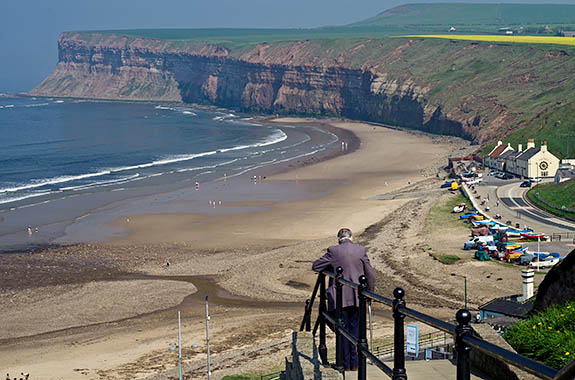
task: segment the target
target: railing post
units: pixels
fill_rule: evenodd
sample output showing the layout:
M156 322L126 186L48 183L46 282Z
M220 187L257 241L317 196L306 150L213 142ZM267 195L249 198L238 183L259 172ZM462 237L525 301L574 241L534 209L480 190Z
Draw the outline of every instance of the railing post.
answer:
M321 360L324 365L328 365L327 353L326 336L326 320L324 314L327 310L326 286L325 281L325 274L320 273L320 293L319 316L319 345L318 349L319 355Z
M405 368L404 329L404 323L405 315L401 313L400 308L405 306L405 302L403 299L405 293L402 288L396 288L393 292L395 298L393 302L394 332L394 357L393 380L407 380L407 376Z
M367 313L367 299L363 292L366 291L368 286L366 275L361 275L359 278L359 288L358 292L359 300L359 318L358 345L357 349L358 355L358 380L366 380L367 376L366 357L362 350L368 350L367 341L367 325L366 321Z
M306 309L305 316L305 330L306 332L310 332L311 330L311 309L309 309L310 304L311 300L309 299L306 300L306 304L305 311Z
M336 342L336 369L343 371L344 369L344 354L343 349L344 341L344 337L341 333L341 329L345 328L344 327L343 316L343 285L338 281L343 279L343 269L340 265L336 269L336 276L335 280L336 292L336 324L335 328Z
M466 344L462 340L464 336L473 334L473 330L469 323L471 319L471 313L465 309L461 309L456 314L456 318L458 325L455 329L455 347L457 355L457 380L470 380L470 353L471 347Z

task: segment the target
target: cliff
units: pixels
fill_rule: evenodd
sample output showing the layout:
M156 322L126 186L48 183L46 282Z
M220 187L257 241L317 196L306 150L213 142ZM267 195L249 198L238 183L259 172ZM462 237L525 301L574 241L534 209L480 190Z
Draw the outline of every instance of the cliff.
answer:
M247 111L317 115L338 115L354 119L381 122L436 133L460 136L482 143L498 138L518 128L528 126L543 115L559 110L572 109L574 82L570 77L575 68L574 50L549 46L510 46L460 41L398 38L363 39L327 39L231 44L195 40L173 41L85 32L81 33L64 33L59 40L59 61L53 73L32 91L30 95L138 100L179 101L237 108Z

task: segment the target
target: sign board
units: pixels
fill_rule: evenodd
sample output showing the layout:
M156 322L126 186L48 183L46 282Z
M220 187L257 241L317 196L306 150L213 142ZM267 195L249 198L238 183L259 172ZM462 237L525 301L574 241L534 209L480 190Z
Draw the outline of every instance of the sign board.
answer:
M418 325L406 325L406 355L411 356L417 357L419 352L418 335Z

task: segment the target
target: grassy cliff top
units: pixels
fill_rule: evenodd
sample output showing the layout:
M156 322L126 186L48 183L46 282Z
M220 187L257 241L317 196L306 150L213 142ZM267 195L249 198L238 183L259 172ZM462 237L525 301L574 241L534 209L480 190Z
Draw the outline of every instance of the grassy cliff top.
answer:
M544 34L555 33L560 30L575 30L575 5L539 4L479 4L457 3L435 3L433 4L408 4L386 10L371 18L348 25L313 28L261 29L256 28L170 29L137 29L115 30L96 30L87 32L169 41L200 41L233 46L251 43L316 39L369 38L396 36L410 34L427 34L447 31L450 26L457 26L457 33L497 33L500 27L524 26L523 34ZM548 30L545 26L551 26L553 33Z
M575 5L557 4L484 4L456 3L433 3L431 4L409 4L398 6L380 13L374 17L352 24L356 26L409 25L490 25L509 26L518 25L553 24L575 24Z

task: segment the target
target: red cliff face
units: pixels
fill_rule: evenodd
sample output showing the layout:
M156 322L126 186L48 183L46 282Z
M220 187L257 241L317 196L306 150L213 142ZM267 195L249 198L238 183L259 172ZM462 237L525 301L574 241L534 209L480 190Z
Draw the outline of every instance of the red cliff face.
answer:
M174 101L209 104L248 111L316 115L337 115L354 119L386 123L430 132L460 136L482 142L492 139L517 126L519 112L513 111L515 103L519 104L530 94L517 91L518 79L522 87L552 85L552 81L539 84L533 70L535 63L517 61L512 68L501 62L501 47L423 40L387 39L355 41L349 45L320 40L268 43L233 49L199 42L164 41L90 33L64 33L59 41L59 62L54 72L29 94L33 95L111 99ZM503 54L519 56L525 51L506 48ZM537 59L550 61L543 51ZM500 92L508 98L499 97Z

